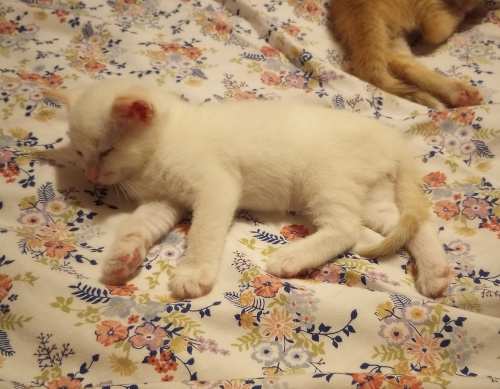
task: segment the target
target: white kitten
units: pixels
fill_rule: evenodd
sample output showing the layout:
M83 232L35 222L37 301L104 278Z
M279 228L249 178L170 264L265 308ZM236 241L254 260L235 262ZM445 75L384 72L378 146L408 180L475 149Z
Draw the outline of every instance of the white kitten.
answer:
M49 91L44 95L67 104L70 114L70 139L80 158L88 179L96 183L108 185L120 184L136 197L140 205L121 228L103 269L105 281L114 284L124 283L141 264L152 244L171 229L188 211L193 213L186 254L169 283L172 293L179 298L195 297L208 293L214 285L227 231L238 208L259 211L301 210L308 215L317 228L317 232L276 252L267 263L268 271L276 276L291 277L306 269L321 265L354 246L357 242L364 224L388 236L381 243L356 251L366 257L380 256L406 245L415 257L419 270L417 286L424 295L434 297L442 295L448 287L449 267L445 253L428 221L429 210L419 185L420 177L412 152L399 134L376 120L347 112L312 106L294 105L276 101L191 105L157 89L119 80L101 82L81 91Z

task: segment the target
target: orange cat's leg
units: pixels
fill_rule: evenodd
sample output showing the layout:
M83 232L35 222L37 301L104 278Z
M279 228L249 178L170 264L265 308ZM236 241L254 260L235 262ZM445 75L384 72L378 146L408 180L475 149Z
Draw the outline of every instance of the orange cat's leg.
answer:
M409 51L405 48L401 42L395 42L395 50L389 61L389 65L392 72L399 78L417 86L420 91L428 93L449 107L457 107L475 105L481 104L482 98L480 93L476 88L468 84L447 77L433 71L417 61Z

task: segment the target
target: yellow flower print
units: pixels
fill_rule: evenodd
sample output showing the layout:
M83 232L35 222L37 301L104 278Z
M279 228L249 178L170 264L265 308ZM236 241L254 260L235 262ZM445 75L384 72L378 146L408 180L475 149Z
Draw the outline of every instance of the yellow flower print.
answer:
M255 300L255 296L253 292L251 291L247 291L249 292L244 293L241 295L239 300L241 305L244 306L251 306Z

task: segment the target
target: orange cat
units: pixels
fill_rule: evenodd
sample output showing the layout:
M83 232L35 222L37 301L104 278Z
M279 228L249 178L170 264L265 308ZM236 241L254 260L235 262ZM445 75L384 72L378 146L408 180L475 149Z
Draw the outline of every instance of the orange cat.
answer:
M354 75L386 91L423 105L438 109L480 104L482 98L478 90L470 85L434 72L415 60L407 40L410 33L418 32L424 43L434 46L444 43L455 31L466 15L477 16L485 15L485 0L331 0L330 18L331 26L335 36L351 57Z

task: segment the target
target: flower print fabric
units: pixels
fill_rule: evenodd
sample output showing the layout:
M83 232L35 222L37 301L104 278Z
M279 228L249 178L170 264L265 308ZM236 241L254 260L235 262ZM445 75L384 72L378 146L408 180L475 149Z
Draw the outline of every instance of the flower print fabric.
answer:
M173 388L234 389L309 388L498 388L499 374L500 250L500 132L498 102L500 94L500 1L488 1L491 11L477 24L455 34L431 55L418 57L428 68L479 87L485 103L480 106L434 111L393 96L351 76L349 58L332 39L327 28L327 2L319 0L268 1L116 0L106 1L8 1L0 5L0 325L0 379L6 388L78 389L98 386L112 389ZM401 132L416 149L432 223L450 263L452 281L444 297L433 301L422 296L415 289L416 263L405 249L379 259L364 259L349 251L292 279L276 278L265 271L267 259L283 247L307 239L316 230L301 213L259 214L240 209L228 234L215 289L200 299L179 301L170 296L167 285L184 253L192 220L184 220L151 247L136 276L123 285L103 285L99 270L111 248L114 234L122 219L134 206L113 189L87 182L68 143L66 115L60 104L44 97L43 90L71 89L104 79L128 77L167 89L194 104L219 104L229 100L275 100L304 102L304 116L311 105L342 109L377 118ZM304 141L309 132L305 122Z

